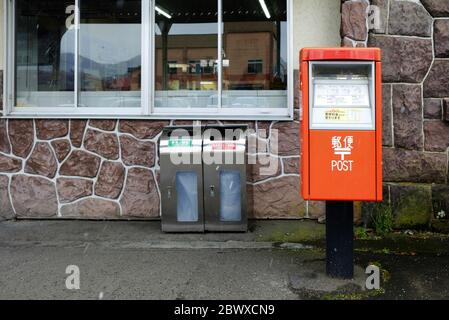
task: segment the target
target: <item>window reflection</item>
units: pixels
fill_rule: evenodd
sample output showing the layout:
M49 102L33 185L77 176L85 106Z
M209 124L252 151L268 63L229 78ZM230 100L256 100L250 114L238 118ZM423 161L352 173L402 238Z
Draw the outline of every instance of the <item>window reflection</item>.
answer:
M287 104L287 85L288 81L287 54L287 0L223 0L223 10L217 13L218 0L197 0L193 1L169 0L157 0L156 5L156 50L155 54L156 68L156 90L155 103L156 107L177 107L181 108L212 107L218 106L218 90L222 88L222 106L236 108L285 108ZM222 67L222 83L218 83L219 66L217 61L218 41L218 14L222 15L221 37L223 50L219 57Z
M80 93L80 107L140 107L141 73L141 0L119 0L115 1L107 0L80 0L79 58Z
M20 107L74 107L74 50L75 36L74 31L71 27L70 10L74 5L74 1L50 0L46 1L24 0L16 0L16 32L15 69L15 106Z
M223 107L274 108L285 108L287 104L287 84L288 80L287 63L287 9L286 0L247 0L243 1L231 0L223 0L223 19L224 23L223 46Z
M155 52L144 52L154 59L155 81L150 80L150 85L155 87L155 107L204 108L215 108L219 106L218 92L222 89L222 106L236 108L286 108L287 101L287 0L222 0L223 8L218 13L218 0L156 0L155 22ZM76 30L74 18L75 8L73 0L15 0L15 106L20 107L73 107L78 96L78 107L100 107L104 108L141 107L142 47L142 0L79 0L80 24ZM218 53L219 39L222 39L222 52ZM223 25L218 25L220 14L223 21Z
M218 103L217 95L218 85L218 67L217 63L218 33L217 1L200 0L192 1L157 0L156 5L156 27L155 78L156 82L155 86L156 92L155 103L156 107L198 108L207 107L216 107Z

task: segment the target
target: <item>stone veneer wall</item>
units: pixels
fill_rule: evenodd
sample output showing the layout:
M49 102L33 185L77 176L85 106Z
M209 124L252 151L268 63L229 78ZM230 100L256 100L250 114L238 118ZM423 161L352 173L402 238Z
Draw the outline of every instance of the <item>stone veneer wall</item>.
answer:
M158 186L159 162L157 144L163 127L170 124L189 124L189 121L113 120L14 120L0 119L0 218L5 219L18 218L23 219L46 218L105 219L152 219L160 217L160 191ZM258 130L249 140L254 149L256 143L263 148L257 152L272 157L278 164L278 171L271 176L260 176L259 171L261 165L248 165L248 191L250 218L316 218L324 214L323 203L307 203L299 197L299 123L297 118L294 122L248 122L250 128ZM273 128L279 131L278 155L271 154L273 150L272 140Z
M438 230L449 230L449 197L448 174L449 122L449 0L419 0L408 1L386 0L342 1L342 46L380 47L383 51L383 108L384 112L383 127L385 196L387 203L392 207L395 218L396 227L406 228L431 226ZM378 6L380 10L381 24L378 29L368 31L369 19L367 20L366 9L369 4ZM445 213L446 219L438 219L439 213L441 218Z

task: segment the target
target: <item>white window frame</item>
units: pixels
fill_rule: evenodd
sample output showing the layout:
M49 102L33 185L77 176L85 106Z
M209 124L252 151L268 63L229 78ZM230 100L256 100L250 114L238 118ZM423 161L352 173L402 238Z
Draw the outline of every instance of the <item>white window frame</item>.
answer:
M218 106L214 108L155 108L154 100L155 96L155 32L154 28L155 14L155 0L142 0L142 44L141 108L114 108L78 107L78 81L75 81L74 95L75 107L17 107L13 105L15 75L14 70L15 45L10 45L15 43L15 0L4 0L4 33L5 37L4 54L6 60L4 74L3 93L4 116L8 118L72 118L131 119L160 119L227 120L294 120L294 110L293 47L293 0L287 0L287 106L283 108L230 108L222 106L222 60L221 55L222 49L223 27L222 14L218 14L218 47L217 54L219 58L218 69ZM218 4L218 12L222 13L222 5L224 0L217 0ZM75 11L75 21L79 26L79 10ZM75 53L75 68L78 69L78 55ZM76 42L74 51L78 52L78 42ZM74 0L77 9L79 0ZM76 34L78 40L78 28L75 28Z

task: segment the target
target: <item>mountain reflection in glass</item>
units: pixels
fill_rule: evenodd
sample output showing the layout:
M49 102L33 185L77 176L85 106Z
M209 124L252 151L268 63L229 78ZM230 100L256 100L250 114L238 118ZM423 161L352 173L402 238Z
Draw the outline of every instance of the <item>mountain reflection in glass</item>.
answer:
M74 6L74 1L50 0L46 1L26 0L17 0L15 14L16 41L15 60L15 89L14 104L18 107L74 107L74 101L75 29L71 27L72 20L70 14L70 9Z
M80 0L79 55L80 107L118 108L123 107L140 107L141 101L141 7L141 0L114 1L106 0Z
M15 107L39 107L46 108L75 106L75 90L78 89L78 107L116 108L141 107L141 40L142 4L141 0L94 0L79 0L79 25L77 30L74 1L49 0L45 1L27 0L17 0L15 14L16 26L15 75ZM78 30L78 47L76 46L77 38ZM78 77L78 84L74 83Z

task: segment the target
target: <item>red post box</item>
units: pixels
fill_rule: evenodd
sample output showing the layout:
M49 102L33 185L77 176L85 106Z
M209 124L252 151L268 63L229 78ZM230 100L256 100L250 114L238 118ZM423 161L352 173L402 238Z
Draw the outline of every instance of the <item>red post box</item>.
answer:
M305 48L300 53L302 105L301 115L302 193L304 200L349 201L382 201L382 116L381 53L379 48Z

